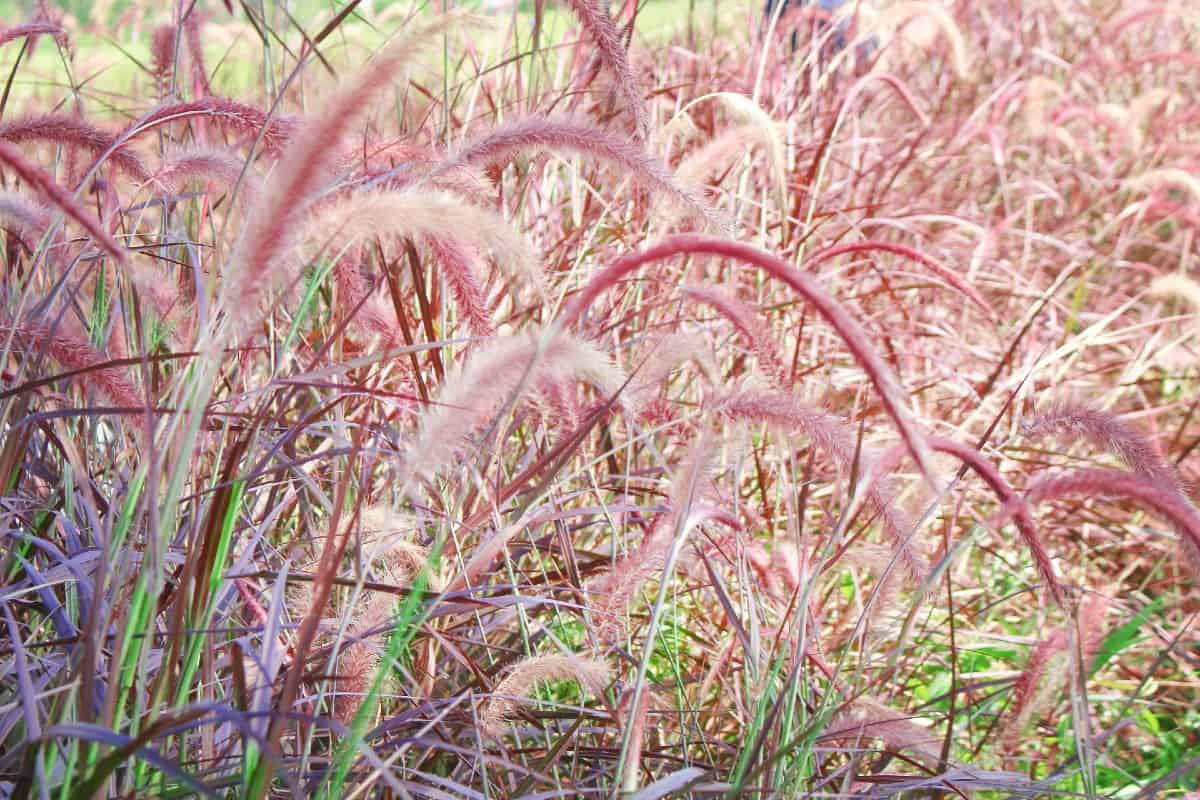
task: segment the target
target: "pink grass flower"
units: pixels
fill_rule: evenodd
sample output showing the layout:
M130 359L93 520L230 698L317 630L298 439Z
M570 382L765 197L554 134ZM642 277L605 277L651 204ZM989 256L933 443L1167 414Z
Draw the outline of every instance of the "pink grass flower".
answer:
M6 343L11 339L16 349L45 356L68 370L87 370L76 377L84 384L96 390L118 406L125 408L140 408L144 405L135 386L120 369L100 366L110 361L92 345L84 331L65 317L51 322L29 319L15 322L0 319L0 343Z
M666 238L648 248L624 256L592 278L562 314L558 324L566 328L573 325L602 292L645 265L683 255L704 255L731 259L758 267L788 285L814 308L839 335L854 358L864 370L877 392L884 409L893 420L911 454L926 476L935 486L939 484L929 450L914 422L904 400L904 392L895 376L876 352L866 333L839 303L835 300L808 275L798 270L782 258L749 245L725 239L694 234L681 234Z
M592 38L600 61L609 71L619 98L626 106L632 115L639 138L645 139L649 132L648 114L635 77L629 63L628 56L619 31L609 11L607 0L568 0L582 26Z

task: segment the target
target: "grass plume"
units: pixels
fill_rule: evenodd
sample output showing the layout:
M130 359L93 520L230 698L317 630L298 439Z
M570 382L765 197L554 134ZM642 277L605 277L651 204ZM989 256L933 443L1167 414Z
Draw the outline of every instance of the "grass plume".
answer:
M487 704L482 717L483 730L491 736L499 736L503 731L503 726L516 713L518 701L525 699L540 685L553 681L575 681L595 695L601 695L612 679L612 671L608 664L600 660L573 655L552 654L530 657L516 664L505 678L496 685Z
M883 407L895 423L910 452L929 480L937 486L938 480L922 436L913 423L903 397L903 391L894 375L878 355L862 329L841 306L811 278L777 256L739 242L693 234L682 234L667 238L648 248L622 257L592 279L564 311L558 323L565 328L573 325L601 293L644 265L683 255L721 257L756 266L789 286L821 315L839 335L876 389Z

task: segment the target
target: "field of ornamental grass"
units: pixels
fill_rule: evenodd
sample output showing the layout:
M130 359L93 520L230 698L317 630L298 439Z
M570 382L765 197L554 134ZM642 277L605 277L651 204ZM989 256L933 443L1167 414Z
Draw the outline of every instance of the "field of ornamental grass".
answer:
M764 9L756 0L530 0L514 5L421 0L4 1L0 53L0 795L24 798L881 798L1197 798L1200 763L1200 10L1186 0L862 0Z

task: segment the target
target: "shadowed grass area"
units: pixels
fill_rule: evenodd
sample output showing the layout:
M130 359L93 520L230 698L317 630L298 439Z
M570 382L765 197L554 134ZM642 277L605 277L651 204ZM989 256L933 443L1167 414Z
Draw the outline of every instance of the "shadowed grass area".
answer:
M500 11L483 3L186 2L0 5L0 237L4 270L0 333L0 792L17 797L1039 797L1190 798L1200 779L1200 513L1195 506L1197 419L1197 18L1179 5L884 2L792 6L768 34L759 2L534 0Z

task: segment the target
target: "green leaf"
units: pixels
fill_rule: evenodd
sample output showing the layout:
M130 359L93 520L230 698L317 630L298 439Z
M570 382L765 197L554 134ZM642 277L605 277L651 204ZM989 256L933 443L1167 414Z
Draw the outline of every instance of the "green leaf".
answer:
M1097 653L1091 666L1091 673L1095 672L1102 668L1110 660L1131 645L1141 640L1139 632L1149 617L1160 609L1166 599L1161 597L1156 599L1135 615L1131 620L1110 633L1103 641Z

